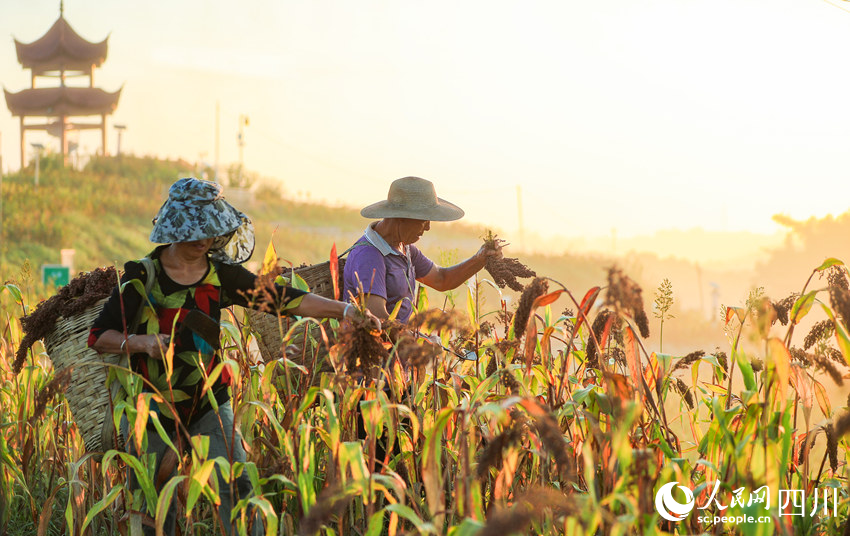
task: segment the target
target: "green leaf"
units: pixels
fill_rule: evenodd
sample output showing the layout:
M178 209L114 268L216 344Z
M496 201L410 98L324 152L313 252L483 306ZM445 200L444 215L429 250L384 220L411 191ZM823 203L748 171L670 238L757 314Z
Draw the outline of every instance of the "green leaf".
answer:
M842 261L836 258L830 257L825 260L819 267L814 270L817 272L821 272L833 266L840 265L845 265Z
M292 281L291 286L297 289L305 291L310 291L309 285L303 277L296 273L293 273Z
M382 531L383 527L384 510L380 510L371 516L368 526L367 531L365 536L380 536Z
M13 298L16 303L22 304L23 302L22 294L20 290L16 285L10 283L3 286L9 291Z
M425 489L428 508L432 516L439 520L444 516L438 513L444 508L444 489L442 479L441 457L443 452L441 439L445 428L454 412L454 408L445 408L439 412L432 428L424 430L425 444L422 461L422 479Z
M137 291L140 296L143 296L149 308L153 311L153 306L151 303L146 291L145 284L140 279L136 278L126 282L120 285L119 290L122 294L124 292L127 285L130 284Z
M177 448L173 443L170 438L169 434L165 431L162 425L157 412L149 413L149 420L154 423L154 426L160 439L164 441L174 452L179 454L179 450Z
M235 326L232 322L225 320L220 320L220 326L225 332L232 340L237 341L240 339L241 334L237 326Z
M249 502L260 510L263 514L265 518L266 536L275 536L278 532L278 527L279 519L273 507L268 500L263 497L255 497L250 498Z
M192 447L193 460L205 459L208 455L209 452L210 436L195 435L191 437L190 440Z
M833 323L835 330L835 336L841 351L848 364L850 364L850 339L843 324L837 320L831 308L821 302L822 308Z
M776 337L771 337L768 341L768 346L767 357L765 365L768 370L774 369L777 377L777 382L775 386L778 390L778 396L780 400L784 400L786 391L790 381L791 370L790 369L790 354L782 341Z
M716 473L720 473L720 469L711 461L703 458L699 458L694 462L694 466L699 465L703 465L710 469Z
M437 534L437 531L433 524L426 522L419 518L411 508L402 504L396 503L386 507L385 510L400 516L412 523L419 533L432 534Z
M363 482L367 482L370 474L367 467L361 443L358 441L343 442L339 453L340 459L340 466L342 470L350 469L352 476L357 480Z
M163 528L168 509L171 505L173 495L176 488L181 482L187 478L185 475L176 475L167 482L160 493L156 503L155 518L157 533L161 533Z
M116 456L120 457L123 462L131 468L134 472L140 487L145 497L149 512L153 513L153 508L156 503L157 494L150 473L140 459L128 453L113 450L107 452L102 463L103 466L107 466L109 461ZM154 455L143 455L143 458L152 459Z
M233 368L238 370L238 365L235 361L231 360L227 360L216 365L205 381L202 388L202 395L206 393L215 383L218 379L222 372L225 366L233 366Z
M428 294L426 289L424 285L420 285L417 290L416 307L416 312L420 313L428 310L429 306Z
M610 398L605 394L597 391L593 393L597 404L601 412L609 415L613 414L613 405Z
M114 501L123 489L123 486L118 485L112 488L106 497L105 497L92 506L85 518L82 526L81 533L85 533L88 526L96 515L97 515L101 512Z
M393 322L396 318L400 310L402 303L403 305L403 300L399 300L395 305L392 311L389 315L388 320Z
M226 458L222 456L218 456L212 460L218 465L220 475L225 483L229 484L234 478L238 478L241 474L245 465L241 462L235 462L232 466ZM253 481L254 488L258 487Z
M302 365L295 362L284 356L283 360L284 366L291 369L295 369L305 375L309 373L308 369Z
M474 519L464 518L460 524L450 528L448 532L448 536L473 536L481 532L485 525L481 522Z
M193 472L187 499L186 508L187 512L191 512L203 489L209 485L208 483L210 476L215 464L214 460L205 460L200 468Z
M467 297L466 303L467 309L467 315L471 326L476 326L475 301L471 288L468 285L466 291Z
M332 442L327 446L335 453L340 445L341 430L334 402L335 398L331 391L324 389L322 393L325 403L327 422L325 429L329 432L330 442ZM314 398L318 393L318 388L313 393Z
M407 406L398 404L400 405L394 405L400 415L405 415L409 420L410 427L411 431L411 436L414 443L418 441L419 434L420 430L420 423L414 411Z
M493 374L479 383L473 390L469 400L469 404L472 405L480 401L484 401L486 399L494 385L497 384L500 378L498 373L494 372ZM496 359L495 355L492 359Z
M816 398L820 408L826 418L832 417L832 410L830 400L825 388L821 383L814 379L813 385Z
M254 463L247 463L242 466L244 471L248 476L250 483L251 481L253 489L261 489L258 469ZM289 481L292 485L294 488L294 483Z
M806 316L811 309L814 303L816 295L818 291L812 291L797 298L797 299L793 305L789 317L790 321L792 325L797 324L802 318Z
M745 386L747 390L756 390L756 385L754 373L750 362L742 352L734 351L733 353L737 363L741 371Z
M295 309L299 307L302 301L304 294L288 301L283 307L280 308L281 312ZM310 290L308 289L299 289L302 290ZM306 286L306 282L304 285Z
M579 389L572 392L572 399L574 403L579 404L583 403L594 390L596 386L594 385L589 385L583 388Z

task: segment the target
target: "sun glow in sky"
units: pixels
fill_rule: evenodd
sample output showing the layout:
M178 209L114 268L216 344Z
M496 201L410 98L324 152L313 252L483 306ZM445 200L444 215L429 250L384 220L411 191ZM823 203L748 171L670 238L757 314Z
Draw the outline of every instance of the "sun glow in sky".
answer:
M144 3L65 0L65 17L80 35L95 42L109 35L109 55L95 82L108 91L125 87L111 123L125 124L124 151L214 163L216 102L220 107L220 167L238 161L236 135L241 114L251 118L245 133L245 168L282 181L287 192L359 207L383 198L391 179L415 174L435 181L439 195L465 208L469 220L515 231L518 225L517 186L521 185L524 228L544 235L625 237L668 229L744 230L770 234L778 229L770 215L783 212L797 218L845 213L850 196L850 68L850 2L815 0L663 0L453 1L361 0L356 2L253 0L150 0ZM12 37L28 43L40 37L58 17L59 0L0 0L0 78L6 90L29 88L29 75L17 64ZM0 114L0 147L6 171L19 168L18 122L3 105ZM79 140L83 152L99 148L99 135L87 132ZM28 132L27 142L40 141L58 149L58 139ZM110 127L108 143L115 150L116 132Z

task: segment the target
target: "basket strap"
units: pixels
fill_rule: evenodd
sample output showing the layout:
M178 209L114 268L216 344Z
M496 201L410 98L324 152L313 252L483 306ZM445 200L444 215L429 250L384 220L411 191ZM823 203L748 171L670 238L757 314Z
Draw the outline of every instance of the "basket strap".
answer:
M154 260L146 256L139 260L144 265L146 272L147 276L145 284L145 289L147 295L152 289L154 284L155 278L155 272L156 270Z
M128 333L134 333L138 327L141 320L142 315L148 296L152 290L155 282L156 274L156 266L152 258L146 256L137 261L144 265L146 274L145 287L145 295L139 308L136 313L134 318L128 329Z
M360 240L358 240L348 248L341 253L337 255L337 258L341 258L345 256L353 249L358 245L362 243L365 243Z

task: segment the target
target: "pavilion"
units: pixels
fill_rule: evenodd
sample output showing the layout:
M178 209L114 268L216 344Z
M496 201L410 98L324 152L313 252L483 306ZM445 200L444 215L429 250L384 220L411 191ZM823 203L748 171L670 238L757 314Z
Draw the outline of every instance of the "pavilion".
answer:
M106 156L106 117L115 111L122 89L111 93L94 86L94 71L104 63L107 55L108 37L99 43L89 42L76 33L64 17L64 8L60 3L60 16L48 31L36 41L26 44L15 40L18 61L24 68L31 70L31 88L12 93L4 88L7 106L13 115L20 118L20 137L21 167L25 166L25 132L31 130L43 130L60 138L63 157L63 162L67 162L69 150L68 131L91 129L101 129L101 153ZM66 86L66 78L88 78L88 86ZM58 79L59 84L48 87L35 87L38 78ZM101 121L84 123L72 122L71 118L99 116ZM46 118L41 123L27 123L27 117Z

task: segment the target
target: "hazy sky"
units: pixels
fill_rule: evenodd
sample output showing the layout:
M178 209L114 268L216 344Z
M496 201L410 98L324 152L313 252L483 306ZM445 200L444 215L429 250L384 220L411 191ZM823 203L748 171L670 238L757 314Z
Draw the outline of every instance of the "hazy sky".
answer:
M850 198L850 2L815 0L699 0L417 1L147 0L66 0L65 16L81 36L96 42L109 35L109 55L95 82L106 90L125 89L111 123L127 124L122 146L126 152L214 161L216 102L220 103L220 163L236 162L238 116L250 117L243 157L247 169L282 180L289 193L310 192L310 197L359 206L384 198L390 180L409 174L433 179L440 195L465 208L469 219L514 230L517 226L517 185L521 183L525 228L543 233L582 237L644 234L667 228L775 232L770 216L780 211L799 218L845 212ZM0 83L13 92L29 86L29 76L17 64L12 37L28 43L40 37L58 17L59 0L0 0ZM6 170L19 168L17 122L3 105L0 111L0 148ZM99 147L99 136L91 132L79 140L89 153ZM58 146L58 139L30 133L28 139ZM108 144L115 150L116 132L110 126Z

